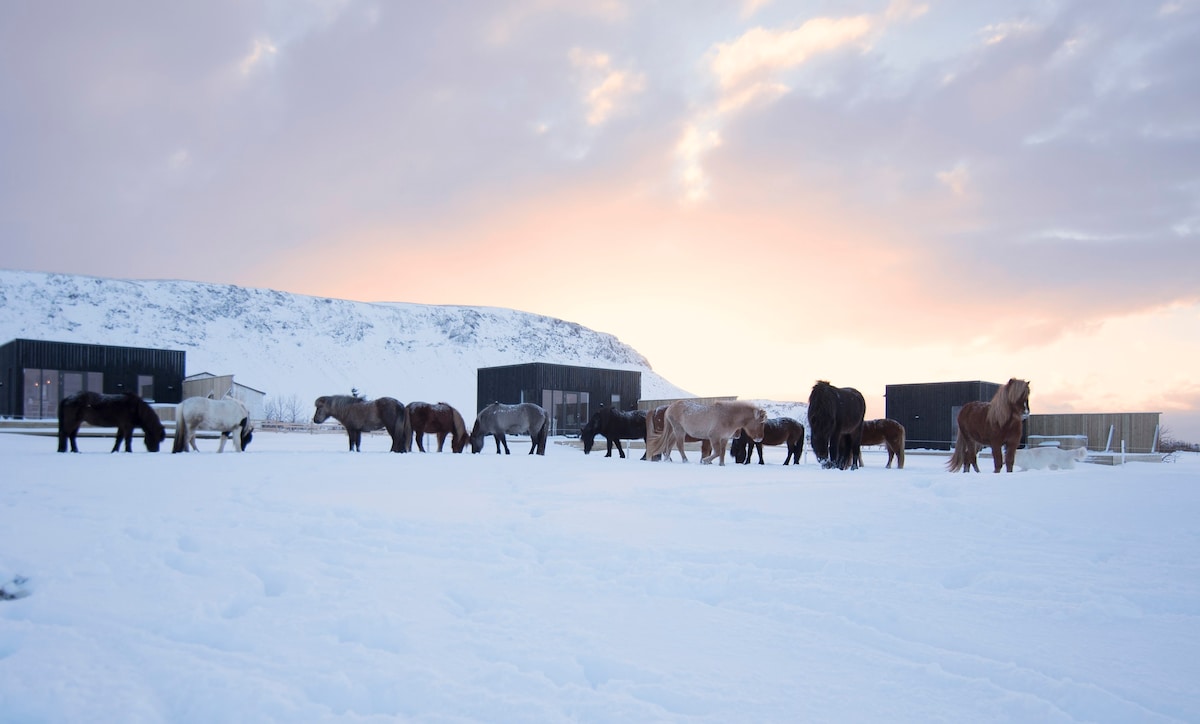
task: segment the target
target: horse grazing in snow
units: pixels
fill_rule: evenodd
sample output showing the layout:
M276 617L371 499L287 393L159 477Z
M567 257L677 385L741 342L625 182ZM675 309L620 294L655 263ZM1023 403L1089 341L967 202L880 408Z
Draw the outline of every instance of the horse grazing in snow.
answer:
M84 422L96 426L117 428L116 441L111 452L117 452L124 441L125 452L131 452L132 431L136 427L141 427L144 433L144 442L148 452L158 452L165 435L165 430L157 413L140 397L132 393L106 394L85 391L69 395L61 400L58 407L58 452L67 452L68 443L72 452L78 452L76 440L79 429Z
M859 391L850 387L838 388L823 380L819 380L814 386L810 394L808 412L810 437L814 453L823 468L856 469L859 463L863 420L865 415L865 399Z
M234 450L243 452L251 441L254 427L250 424L248 409L241 401L230 396L218 400L202 397L192 397L184 400L176 407L175 416L176 425L172 453L199 451L194 440L198 430L215 431L221 433L218 453L222 452L227 437L232 437Z
M883 444L888 451L888 461L885 467L890 469L894 458L898 460L897 469L903 469L905 458L906 430L898 421L887 418L863 421L861 444L863 446ZM860 449L857 459L858 466L863 466Z
M799 456L803 453L805 429L801 423L790 417L769 418L764 425L763 436L761 442L755 442L741 429L731 442L731 452L736 463L750 465L753 451L757 449L759 464L764 464L762 449L764 445L775 445L786 444L787 453L783 465L787 465L791 462L799 466Z
M764 410L748 402L740 401L718 401L706 404L684 399L669 403L664 414L664 430L662 435L647 443L646 456L650 458L667 453L673 445L679 450L683 462L687 461L684 445L687 436L708 440L712 447L712 451L700 461L707 465L717 458L723 467L728 441L741 428L756 442L763 440L763 429L767 418Z
M545 455L550 419L548 413L538 405L526 402L514 405L494 402L479 412L470 435L471 453L478 453L482 450L485 437L490 434L495 438L498 455L503 444L504 454L510 454L506 438L506 434L529 434L532 442L529 454Z
M614 443L621 458L627 457L621 445L620 439L645 439L646 435L647 416L646 412L638 410L623 412L610 407L601 407L581 430L584 454L590 454L597 434L605 436L607 443L607 452L605 457L611 457Z
M452 406L444 402L433 404L422 402L410 402L407 406L407 413L414 440L419 451L424 453L423 438L426 433L435 434L437 439L437 451L441 453L447 436L451 437L451 448L453 453L461 453L469 441L469 436L462 415ZM411 441L408 447L412 449Z
M975 401L968 402L961 408L957 419L958 439L946 468L951 472L969 472L972 467L978 473L977 453L981 446L987 445L991 447L994 463L994 472L999 473L1003 465L1010 474L1013 470L1015 453L1021 439L1024 419L1028 417L1030 388L1028 381L1012 378L998 389L989 402Z

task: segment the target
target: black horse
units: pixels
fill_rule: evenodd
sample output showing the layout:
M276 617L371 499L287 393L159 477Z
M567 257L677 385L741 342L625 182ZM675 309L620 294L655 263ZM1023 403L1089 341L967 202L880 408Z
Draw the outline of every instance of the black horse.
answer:
M804 448L805 427L795 419L789 417L769 418L764 425L763 440L757 444L742 430L732 439L731 450L736 463L750 464L754 448L757 449L759 464L764 464L762 449L764 445L786 445L787 453L783 464L787 466L791 462L797 465Z
M859 391L851 387L841 388L835 387L822 379L814 385L809 397L808 420L813 451L823 468L856 469L861 455L861 443L863 422L865 415L865 400Z
M621 458L626 458L620 439L646 439L646 411L635 411L623 412L610 407L603 407L594 413L589 421L581 430L584 454L590 454L597 434L605 436L607 443L607 452L605 457L611 457L614 443Z
M63 398L58 407L58 452L67 452L69 442L70 452L78 452L76 439L80 426L85 422L95 426L117 428L116 441L111 452L117 452L124 441L125 452L130 452L134 427L141 427L148 452L158 452L165 435L165 430L157 413L140 397L133 393L103 394L92 392L78 392Z
M350 452L361 451L361 433L385 428L392 440L390 452L403 453L408 452L411 435L410 421L404 404L391 397L383 397L370 401L356 396L335 395L318 397L315 401L314 423L320 424L330 417L337 419L347 430Z

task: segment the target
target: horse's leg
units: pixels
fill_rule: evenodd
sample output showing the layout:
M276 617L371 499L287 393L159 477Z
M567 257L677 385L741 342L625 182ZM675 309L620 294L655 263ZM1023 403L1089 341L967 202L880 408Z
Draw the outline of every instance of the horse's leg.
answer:
M753 444L757 450L760 465L765 465L763 457L763 444L760 442L753 442ZM747 448L747 462L749 462L749 454L750 450Z
M626 456L620 441L620 437L618 436L613 441L617 449L620 458L624 459Z
M999 473L1004 465L1005 455L1003 442L999 442L998 444L992 444L992 452L994 464L994 472Z
M225 432L220 432L219 437L219 444L218 453L222 453L226 440L229 434Z

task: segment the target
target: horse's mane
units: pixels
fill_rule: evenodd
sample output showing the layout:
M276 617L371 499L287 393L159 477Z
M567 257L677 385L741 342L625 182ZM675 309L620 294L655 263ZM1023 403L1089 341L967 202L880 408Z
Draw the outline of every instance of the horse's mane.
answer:
M367 399L356 395L332 395L326 397L330 402L331 406L338 407L343 407L357 403L366 403L371 401Z
M987 417L989 423L996 427L1004 427L1015 417L1020 417L1024 412L1029 392L1029 383L1024 380L1013 378L998 389L988 404Z

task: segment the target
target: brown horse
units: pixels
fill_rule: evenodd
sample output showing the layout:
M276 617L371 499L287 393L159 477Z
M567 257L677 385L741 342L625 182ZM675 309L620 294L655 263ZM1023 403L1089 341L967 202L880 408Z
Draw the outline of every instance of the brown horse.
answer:
M85 391L72 394L62 399L58 407L58 452L67 452L68 444L71 452L78 452L76 440L79 429L84 422L96 426L117 428L116 441L111 452L117 452L124 441L125 452L130 452L134 428L139 427L143 429L145 446L149 452L158 452L161 444L165 438L165 430L157 413L140 397L132 393L109 394Z
M423 438L426 433L435 434L437 438L437 451L441 453L447 436L451 437L452 453L461 453L469 441L469 436L463 417L454 407L444 402L433 404L422 402L410 402L407 406L408 417L417 448L424 453ZM410 441L409 450L413 449Z
M767 413L761 408L745 401L717 401L710 404L704 404L689 400L677 400L668 405L664 414L664 432L651 443L647 443L647 457L652 457L668 452L672 445L678 448L682 461L687 462L684 446L685 438L690 436L711 442L712 451L700 461L706 465L719 458L719 465L724 465L727 446L730 439L740 429L744 429L753 441L761 442Z
M1030 388L1028 381L1013 378L1000 387L989 402L973 401L962 406L957 419L958 429L958 440L946 468L951 472L969 472L972 468L978 473L977 452L983 445L991 446L994 463L994 472L999 473L1002 465L1011 473L1013 469L1015 454L1022 436L1023 420L1028 416Z
M349 437L349 448L350 452L361 451L361 437L363 431L386 429L392 439L391 452L402 453L407 452L411 431L405 406L395 398L383 397L370 401L357 396L335 395L318 397L315 401L315 413L312 422L319 424L332 417L343 425Z
M886 468L891 468L893 460L898 460L897 469L903 469L905 459L906 430L898 421L885 418L864 421L862 431L861 446L884 444L888 453L888 460ZM858 454L858 465L862 467L861 449Z
M662 436L665 429L665 413L668 406L662 405L657 407L651 412L647 414L646 446L647 450L652 445L654 440ZM711 444L707 439L703 440L686 435L685 442L701 442L701 453L703 458L710 455L712 449ZM663 455L651 456L645 453L641 459L657 461L661 459ZM671 453L668 449L665 454L667 460L671 459Z
M770 418L765 422L762 442L753 442L743 429L731 441L731 451L736 462L740 464L751 464L753 450L757 449L759 464L764 464L762 449L764 445L786 445L787 453L783 465L788 465L790 461L797 465L804 448L805 427L798 421L789 417Z

